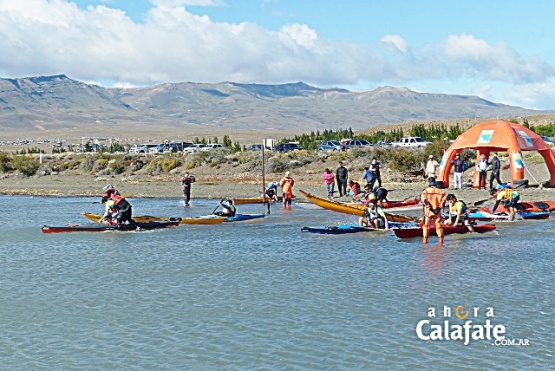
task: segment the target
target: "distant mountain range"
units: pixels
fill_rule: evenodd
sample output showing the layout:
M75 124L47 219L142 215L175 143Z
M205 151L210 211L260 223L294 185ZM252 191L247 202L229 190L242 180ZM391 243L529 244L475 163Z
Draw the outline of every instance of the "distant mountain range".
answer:
M424 121L473 118L489 118L546 114L554 111L540 111L494 103L475 96L418 93L405 88L383 87L363 92L354 92L339 88L321 89L301 82L277 85L243 84L228 82L214 84L185 82L181 83L169 83L145 88L106 88L74 80L64 75L11 79L0 79L0 128L4 131L68 130L77 131L89 131L99 127L117 127L133 130L153 129L160 130L180 129L193 131L228 132L239 130L286 132L308 132L315 130L350 128L360 130L379 125L409 121Z

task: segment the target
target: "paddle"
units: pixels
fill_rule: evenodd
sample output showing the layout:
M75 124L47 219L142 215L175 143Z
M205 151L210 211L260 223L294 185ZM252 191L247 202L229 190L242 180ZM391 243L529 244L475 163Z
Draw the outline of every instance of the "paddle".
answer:
M491 199L493 199L493 197L490 197L488 198L474 202L473 205L476 206L480 206L487 201Z
M216 207L210 214L213 215L215 212L219 207L225 199L221 199L217 206Z

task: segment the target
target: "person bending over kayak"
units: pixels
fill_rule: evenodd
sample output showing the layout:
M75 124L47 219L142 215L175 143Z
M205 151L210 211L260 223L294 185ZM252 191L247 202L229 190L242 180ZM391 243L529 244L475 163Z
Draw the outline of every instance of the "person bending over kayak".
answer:
M265 194L267 198L271 201L277 202L278 200L277 189L278 183L276 182L269 182L265 190Z
M454 194L447 194L446 201L449 207L448 219L443 223L446 225L453 225L455 226L462 222L470 232L474 232L474 229L470 223L468 216L468 210L466 205L463 200L458 200ZM453 216L455 220L453 222Z
M423 243L427 245L428 241L429 231L431 223L434 222L436 227L436 233L439 239L439 245L442 245L444 241L443 220L441 212L446 200L446 194L442 190L438 189L435 181L430 181L429 186L422 192L421 199L424 206L424 223L422 228L423 230Z
M516 190L509 188L504 189L496 190L494 189L489 191L492 196L496 196L496 201L491 212L495 213L498 206L502 201L505 208L509 208L509 219L510 221L514 220L517 207L520 198L519 194Z
M135 222L132 218L132 206L110 183L103 188L104 193L101 200L103 204L110 200L114 201L114 207L117 211L117 224L118 230L122 224L127 223L133 225L138 228L137 224Z
M220 202L220 204L223 209L222 211L218 211L213 213L215 215L221 216L232 217L236 215L236 208L233 204L232 200L224 200Z
M358 182L351 180L349 180L348 185L348 195L351 197L351 201L354 202L356 201L356 197L360 192L360 185Z
M383 187L380 186L375 188L371 191L376 195L377 202L381 203L383 207L383 201L388 202L387 198L388 192L388 190Z
M375 201L373 202L369 202L363 216L359 218L359 224L362 226L370 227L378 229L388 229L388 222L384 211L382 207L377 206Z
M113 200L109 199L105 204L105 212L100 220L100 223L111 224L115 224L117 223L113 220L117 218L117 214L118 212L115 206L115 204Z

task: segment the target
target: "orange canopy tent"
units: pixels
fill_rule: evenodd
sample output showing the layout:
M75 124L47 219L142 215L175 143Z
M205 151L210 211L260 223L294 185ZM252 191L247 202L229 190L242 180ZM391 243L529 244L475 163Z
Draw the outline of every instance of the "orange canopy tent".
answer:
M519 124L497 120L477 124L458 137L443 155L438 174L438 180L443 182L445 188L449 187L449 175L455 155L465 149L472 149L477 150L476 164L483 153L488 160L491 152L504 151L508 152L511 171L511 186L517 180L524 180L524 164L522 158L522 151L536 151L543 156L550 173L550 186L555 188L555 156L553 151L543 140L539 135ZM474 171L473 187L478 188L479 184L478 172Z

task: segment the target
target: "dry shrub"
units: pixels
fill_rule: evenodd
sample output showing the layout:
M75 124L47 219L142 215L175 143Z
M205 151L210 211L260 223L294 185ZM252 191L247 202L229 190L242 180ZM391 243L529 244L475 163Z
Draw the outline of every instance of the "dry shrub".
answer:
M13 159L15 169L19 170L23 174L28 177L35 175L41 164L31 156L19 156L15 155Z

